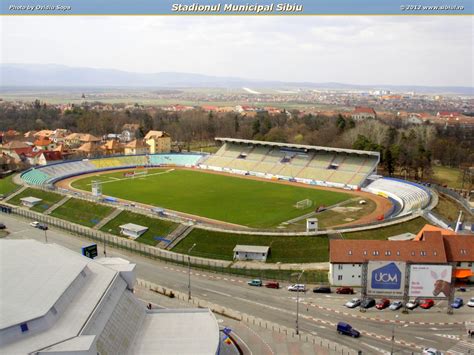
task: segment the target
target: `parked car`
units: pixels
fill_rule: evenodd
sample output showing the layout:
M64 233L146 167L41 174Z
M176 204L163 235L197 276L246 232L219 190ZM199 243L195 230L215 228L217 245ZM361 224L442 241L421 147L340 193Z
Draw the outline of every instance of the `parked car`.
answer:
M469 302L468 300L467 306L472 307L474 307L474 298L470 298Z
M457 290L457 291L462 292L466 292L466 288L464 287L459 287Z
M354 308L358 306L360 306L361 302L361 300L357 298L354 298L351 300L344 304L348 308Z
M46 224L38 222L39 221L33 221L35 222L31 222L30 225L31 226L35 228L37 228L43 230L48 230L48 226Z
M339 294L354 294L354 292L353 288L349 287L340 287L336 289L336 293Z
M389 307L390 310L396 310L400 309L403 305L402 301L394 301Z
M374 307L376 304L376 303L375 299L371 298L365 298L361 303L360 307L366 309Z
M382 310L390 306L390 300L385 298L383 299L382 299L376 304L376 308L380 310Z
M423 301L420 305L420 307L424 309L428 309L434 306L434 301L431 299L427 299Z
M330 287L315 287L313 290L314 293L330 293L332 292Z
M406 308L410 309L411 310L412 310L418 307L419 305L419 301L415 299L412 299L414 300L410 300L406 305Z
M463 306L464 303L462 298L458 297L457 298L456 297L451 305L451 307L457 309Z
M422 354L427 355L442 355L444 354L435 348L424 348Z
M252 279L254 280L247 281L248 285L253 286L258 286L258 287L262 286L262 281L259 279Z
M272 288L279 289L280 287L279 282L274 281L270 281L268 282L267 282L264 286L268 288Z
M296 284L288 286L288 291L305 292L306 292L306 289L304 284Z
M0 230L6 229L6 225L4 223L0 223Z
M360 336L360 332L354 329L350 324L343 322L339 322L337 325L337 332L340 334L348 335L352 337L356 338Z

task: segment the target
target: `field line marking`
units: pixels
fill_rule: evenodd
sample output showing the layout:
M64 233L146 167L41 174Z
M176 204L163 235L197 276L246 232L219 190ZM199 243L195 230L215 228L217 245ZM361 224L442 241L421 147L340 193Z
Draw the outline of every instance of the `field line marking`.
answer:
M133 178L131 177L118 178L112 177L107 177L110 179L114 179L111 181L99 181L100 186L101 185L103 184L116 182L126 180L130 180ZM175 170L176 169L170 169L165 171L151 174L148 174L140 176L140 178L145 178L151 176L166 174L171 172ZM90 183L88 184L85 185L87 186L91 186L92 184Z

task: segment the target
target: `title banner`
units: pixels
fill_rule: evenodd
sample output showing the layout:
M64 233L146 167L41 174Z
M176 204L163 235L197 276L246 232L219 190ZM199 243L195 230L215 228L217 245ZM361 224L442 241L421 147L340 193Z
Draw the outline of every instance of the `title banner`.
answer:
M291 2L264 0L254 2L238 0L220 1L212 0L202 1L180 0L51 0L2 0L1 5L1 15L8 15L336 15L473 15L473 0L303 0L295 2Z

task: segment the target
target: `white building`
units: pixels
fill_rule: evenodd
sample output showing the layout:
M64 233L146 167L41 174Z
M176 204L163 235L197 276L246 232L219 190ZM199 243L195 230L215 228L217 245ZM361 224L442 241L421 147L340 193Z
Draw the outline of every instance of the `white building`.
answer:
M0 295L0 354L50 354L73 355L92 354L217 354L219 349L219 331L216 319L209 310L181 310L159 311L147 310L145 304L136 299L132 291L135 281L134 265L123 259L110 258L94 261L70 250L54 244L45 244L32 240L0 240ZM183 334L182 329L190 332Z
M42 201L43 200L35 197L29 196L30 197L25 197L20 199L22 205L29 208L33 207Z
M236 245L233 250L234 254L234 260L252 260L266 262L270 249L269 247L265 246L243 245Z
M120 233L129 237L133 239L135 239L139 237L145 233L148 229L148 227L142 226L136 224L130 223L126 223L128 224L121 225L119 226L120 230Z

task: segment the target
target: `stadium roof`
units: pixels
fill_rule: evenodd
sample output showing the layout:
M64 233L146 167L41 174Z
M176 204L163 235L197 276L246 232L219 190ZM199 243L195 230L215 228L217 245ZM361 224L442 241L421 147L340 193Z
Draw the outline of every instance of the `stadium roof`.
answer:
M337 148L318 146L305 145L285 143L270 142L264 141L260 141L241 139L228 138L216 137L215 140L217 141L233 143L238 143L255 145L268 146L272 146L284 148L300 149L309 150L314 150L332 152L353 154L366 155L379 157L381 153L373 151L368 151L349 149Z

